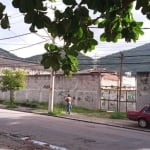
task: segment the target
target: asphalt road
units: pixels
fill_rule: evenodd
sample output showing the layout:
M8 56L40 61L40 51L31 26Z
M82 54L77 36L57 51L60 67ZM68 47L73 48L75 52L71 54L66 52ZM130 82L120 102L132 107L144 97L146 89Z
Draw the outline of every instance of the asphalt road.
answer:
M23 136L29 136L33 139L55 145L65 147L69 150L150 150L150 133L139 131L126 129L102 125L97 124L87 123L80 121L71 120L60 118L48 116L44 116L35 114L20 112L0 109L0 132L5 132L22 135Z

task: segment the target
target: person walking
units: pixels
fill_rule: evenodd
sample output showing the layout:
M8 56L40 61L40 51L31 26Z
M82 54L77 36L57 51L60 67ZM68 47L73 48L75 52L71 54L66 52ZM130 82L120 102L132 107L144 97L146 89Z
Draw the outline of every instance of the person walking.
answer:
M71 102L72 104L72 99L69 93L65 98L66 104L66 111L69 115L71 112L72 105Z

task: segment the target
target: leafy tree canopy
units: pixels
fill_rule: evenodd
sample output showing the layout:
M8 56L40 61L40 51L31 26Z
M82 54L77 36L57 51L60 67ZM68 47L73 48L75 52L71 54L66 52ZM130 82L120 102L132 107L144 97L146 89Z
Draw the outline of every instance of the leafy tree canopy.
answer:
M26 84L26 79L27 73L23 70L20 69L18 70L4 69L2 72L3 76L2 74L2 77L0 81L1 85L1 90L6 91L15 90L13 91L18 90L23 89Z
M94 34L91 27L95 27L103 30L103 32L100 36L99 40L104 41L111 42L116 42L120 39L125 39L126 42L129 42L138 40L139 36L144 34L141 28L143 23L135 20L132 13L132 9L140 10L143 15L150 19L150 0L61 0L66 6L65 11L61 11L56 7L54 10L54 19L47 14L48 10L48 6L44 4L48 0L12 0L12 4L15 8L19 9L20 12L24 14L24 23L31 24L30 29L31 32L35 32L40 29L46 28L50 35L54 38L58 37L64 40L64 46L55 45L54 43L49 43L45 44L45 48L47 52L43 56L41 63L47 68L52 67L56 71L60 69L64 70L64 73L68 75L72 72L76 72L78 64L76 58L79 52L81 51L85 52L93 50L98 43L94 38ZM6 7L0 2L0 13L1 27L5 29L10 27L9 22L8 15L3 13ZM52 3L58 0L50 0L47 2ZM135 7L133 4L135 1Z
M12 105L14 101L15 99L15 93L13 93L17 90L20 90L24 88L26 84L26 79L27 73L23 70L17 70L5 69L3 70L2 71L2 76L0 80L0 89L3 91L9 91L10 93L10 100Z

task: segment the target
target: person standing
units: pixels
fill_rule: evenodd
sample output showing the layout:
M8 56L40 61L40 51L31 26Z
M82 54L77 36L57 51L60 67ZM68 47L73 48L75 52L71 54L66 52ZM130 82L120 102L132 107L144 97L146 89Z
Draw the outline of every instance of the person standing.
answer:
M72 103L71 105L72 102L72 99L69 93L65 98L66 104L66 111L69 115L71 112Z

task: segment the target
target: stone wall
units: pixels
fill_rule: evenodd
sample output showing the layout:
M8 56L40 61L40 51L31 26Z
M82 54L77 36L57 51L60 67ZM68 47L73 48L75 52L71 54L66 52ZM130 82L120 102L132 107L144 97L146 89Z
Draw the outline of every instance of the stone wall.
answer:
M99 106L99 74L93 73L89 73L87 74L76 74L69 78L61 74L57 74L55 77L55 86L54 103L59 103L64 101L64 97L68 94L70 94L73 98L73 105L86 107L89 108L98 108ZM27 85L25 89L21 91L18 91L14 94L16 94L16 100L29 100L29 101L33 100L41 102L45 101L46 102L47 102L49 98L50 88L50 75L31 75L33 76L28 76L27 81ZM0 99L9 99L9 92L0 92Z

